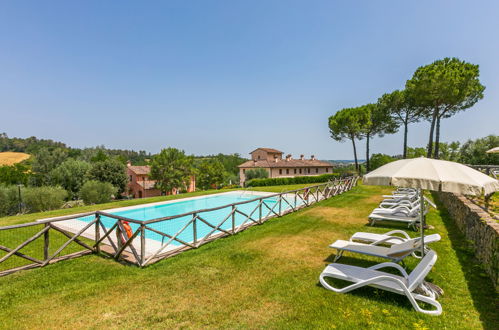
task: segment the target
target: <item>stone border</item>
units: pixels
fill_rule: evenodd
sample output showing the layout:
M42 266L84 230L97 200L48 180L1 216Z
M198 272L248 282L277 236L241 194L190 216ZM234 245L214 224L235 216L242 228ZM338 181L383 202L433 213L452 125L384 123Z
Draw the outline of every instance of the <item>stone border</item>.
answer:
M486 272L492 279L496 289L499 289L499 222L483 209L465 196L443 192L439 192L439 198L446 208L460 231L465 235L466 239L472 242L477 259L482 263Z

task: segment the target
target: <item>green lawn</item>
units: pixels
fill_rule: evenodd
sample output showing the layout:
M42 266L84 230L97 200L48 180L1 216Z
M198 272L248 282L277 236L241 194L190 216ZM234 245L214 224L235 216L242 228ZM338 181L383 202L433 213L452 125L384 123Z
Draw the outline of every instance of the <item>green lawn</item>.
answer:
M495 328L499 322L497 314L497 295L490 281L476 263L462 236L453 225L444 209L429 212L428 222L436 228L430 232L438 232L443 240L432 245L440 258L427 279L444 288L445 294L440 300L444 311L441 316L433 317L415 312L405 297L369 288L365 288L349 294L339 294L325 290L318 283L319 274L332 258L334 253L327 246L336 239L345 239L357 231L385 232L389 227L367 227L367 214L380 202L381 194L390 192L390 188L359 186L351 191L295 213L271 220L262 225L253 227L237 235L221 239L165 260L144 269L120 264L109 259L94 255L62 262L40 269L20 272L0 279L0 328L109 327L113 328L172 327L199 328L203 327L338 328L353 329L362 327L383 328ZM365 265L384 260L347 254L340 262ZM22 217L0 219L0 224L28 221L37 216L29 215ZM416 260L407 260L408 268L413 269ZM284 187L270 187L276 192Z

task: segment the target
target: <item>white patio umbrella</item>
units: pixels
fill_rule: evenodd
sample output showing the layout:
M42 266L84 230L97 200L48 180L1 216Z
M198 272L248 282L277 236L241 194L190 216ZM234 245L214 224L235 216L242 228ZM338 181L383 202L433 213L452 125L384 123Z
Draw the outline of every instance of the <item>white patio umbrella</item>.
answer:
M420 222L422 246L422 254L424 254L424 203L423 190L439 191L470 195L480 195L482 192L487 195L499 190L499 184L498 180L492 178L478 171L459 163L441 160L438 160L421 157L422 158L404 159L389 163L365 175L363 179L363 183L369 185L390 185L400 187L420 188Z
M499 147L495 147L491 149L487 151L485 152L487 153L499 153Z

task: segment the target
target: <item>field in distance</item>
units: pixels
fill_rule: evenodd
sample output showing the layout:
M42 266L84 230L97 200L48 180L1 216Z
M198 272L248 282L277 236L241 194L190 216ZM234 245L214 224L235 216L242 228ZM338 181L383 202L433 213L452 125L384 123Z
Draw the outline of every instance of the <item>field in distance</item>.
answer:
M29 159L30 155L25 153L19 152L0 152L0 166L8 165L9 166L23 161Z

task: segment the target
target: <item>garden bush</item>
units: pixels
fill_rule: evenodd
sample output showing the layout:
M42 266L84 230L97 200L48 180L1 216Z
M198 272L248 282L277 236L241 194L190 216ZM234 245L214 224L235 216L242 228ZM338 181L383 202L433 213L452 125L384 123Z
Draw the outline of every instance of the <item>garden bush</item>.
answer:
M83 200L86 204L96 204L105 203L111 201L112 197L116 194L118 189L111 184L107 182L102 182L91 180L85 183L82 187L80 191L80 195Z
M268 171L262 168L255 168L257 169L252 169L246 170L245 175L246 180L248 181L254 179L261 179L268 178Z
M30 213L35 212L46 211L60 208L64 203L65 199L68 195L67 191L60 187L48 186L43 186L41 187L34 187L26 188L22 190L22 198L25 205L26 211Z
M296 184L313 183L320 183L329 181L339 177L339 174L335 173L333 174L325 174L317 176L303 176L284 178L277 178L257 179L253 179L247 182L246 185L248 187L267 186L284 185Z
M18 188L12 185L13 186L0 186L0 217L5 216L12 215L17 213L19 209L19 205Z

